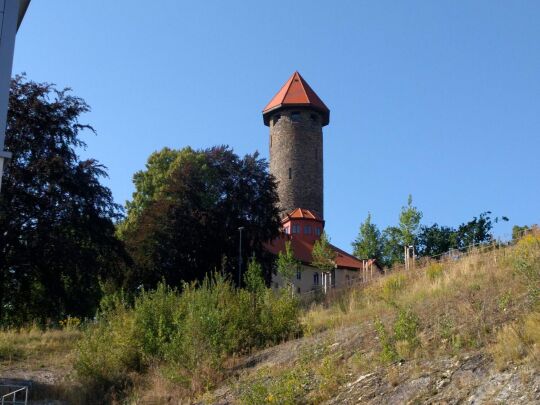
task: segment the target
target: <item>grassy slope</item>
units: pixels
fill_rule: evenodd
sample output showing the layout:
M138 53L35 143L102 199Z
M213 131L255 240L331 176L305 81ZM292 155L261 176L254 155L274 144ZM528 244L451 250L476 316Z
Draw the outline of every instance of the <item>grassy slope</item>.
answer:
M341 296L328 306L314 307L305 314L304 323L308 337L299 342L283 344L281 356L279 348L269 349L269 354L260 356L254 367L247 367L228 387L205 397L209 403L220 399L248 403L299 402L316 403L338 397L337 402L358 401L360 397L347 398L355 393L355 383L364 396L362 403L379 396L377 400L422 402L437 397L442 401L461 396L466 397L483 385L487 391L479 394L485 401L500 394L494 387L490 392L487 380L498 381L497 386L519 374L516 391L525 391L523 402L540 399L539 379L536 373L540 356L540 315L532 309L529 297L531 281L515 271L515 263L524 253L513 247L484 253L475 252L460 260L428 265L413 272L392 274L363 289L357 289ZM538 238L526 249L531 259L538 258L540 253ZM485 375L486 381L476 379L477 375ZM440 378L431 377L440 373Z
M540 389L537 371L540 354L540 314L531 307L531 281L515 270L515 263L524 255L538 266L540 254L540 239L535 238L525 250L513 247L487 252L476 252L460 260L428 265L409 273L397 273L384 277L367 287L355 289L335 297L331 303L315 306L306 311L303 318L305 337L263 350L246 357L229 359L227 367L230 378L219 389L207 393L198 399L209 403L220 401L247 403L318 403L328 400L336 403L380 401L387 402L423 402L434 398L439 401L476 395L482 400L489 401L501 394L497 386L513 387L514 391L525 391L524 403L540 398ZM50 385L37 396L69 399L76 404L77 385L70 378L75 345L81 333L73 330L41 331L32 329L18 332L0 332L0 374L4 377L31 379ZM177 401L184 394L161 375L157 367L138 380L131 396L134 403ZM532 274L538 274L539 270L535 267ZM479 386L489 387L479 392Z

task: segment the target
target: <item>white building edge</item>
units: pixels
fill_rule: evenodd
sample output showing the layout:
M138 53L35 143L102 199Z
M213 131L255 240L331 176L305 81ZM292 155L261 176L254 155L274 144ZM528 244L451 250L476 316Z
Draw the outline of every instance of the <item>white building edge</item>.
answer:
M30 0L0 0L0 191L1 187L4 165L11 156L10 153L4 150L5 136L9 98L9 93L16 33L23 19L30 2Z

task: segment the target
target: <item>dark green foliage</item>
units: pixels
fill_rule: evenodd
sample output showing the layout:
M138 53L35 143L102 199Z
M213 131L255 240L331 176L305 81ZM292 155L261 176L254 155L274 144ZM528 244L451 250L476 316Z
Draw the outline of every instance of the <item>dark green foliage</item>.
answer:
M243 226L244 264L252 254L260 258L268 282L271 266L271 258L266 252L262 244L277 236L279 227L276 187L273 177L268 174L266 161L259 158L257 153L240 158L224 145L201 151L194 151L188 148L178 151L165 150L150 157L146 172L138 172L135 177L136 191L132 202L128 203L128 217L125 224L120 227L122 236L135 262L134 268L126 275L125 286L132 290L142 285L146 288L154 288L162 278L169 285L180 286L182 281L202 280L207 272L220 269L232 275L237 275L238 227Z
M385 229L382 234L382 249L383 259L382 261L385 266L390 267L396 263L403 262L403 246L402 242L400 229L397 227L392 227L392 226Z
M92 127L79 123L80 116L89 111L88 105L81 99L71 95L69 90L58 91L53 85L34 83L20 76L12 80L5 147L14 154L6 168L0 202L0 320L4 325L60 319L67 315L88 316L94 313L101 294L99 280L111 277L123 255L122 246L115 236L114 221L119 218L120 209L113 201L110 190L100 184L100 179L106 176L105 168L93 159L81 160L75 151L86 146L80 137L82 131L93 133Z
M458 236L456 230L453 228L444 226L440 226L436 223L431 226L422 226L418 237L419 247L419 254L422 256L437 256L447 252L452 248L457 248L458 244L457 238Z
M474 217L471 221L462 224L457 228L441 226L435 224L431 226L422 226L419 233L418 238L419 243L418 252L421 256L436 256L447 252L451 249L465 250L472 246L476 246L482 244L490 244L493 240L491 233L493 226L493 222L498 222L499 218L497 217L492 220L490 216L491 212L480 213L479 217ZM507 221L507 217L502 217L502 221Z

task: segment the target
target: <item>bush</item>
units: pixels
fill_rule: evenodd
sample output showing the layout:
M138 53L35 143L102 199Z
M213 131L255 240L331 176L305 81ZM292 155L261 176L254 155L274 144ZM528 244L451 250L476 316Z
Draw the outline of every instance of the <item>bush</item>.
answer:
M380 358L383 363L389 363L411 356L420 343L418 336L420 325L418 316L410 309L399 309L397 317L390 332L386 328L381 319L376 319L375 324L375 328L378 335L381 346Z
M517 274L522 280L527 287L530 304L534 307L540 304L540 233L532 233L523 237L517 244L511 255L511 262Z
M78 349L77 370L81 377L88 378L106 385L117 384L130 372L140 372L154 362L164 362L164 369L167 377L183 384L193 391L200 391L218 382L221 374L223 361L228 355L245 352L253 348L276 343L300 333L299 310L297 299L284 291L276 293L264 287L257 278L261 275L253 270L249 276L250 290L236 289L228 279L218 274L208 277L200 284L185 284L181 293L161 283L156 290L143 292L136 298L133 307L127 309L124 304L112 305L106 300L109 309L100 315L97 325L89 327Z
M406 284L406 278L403 274L394 274L387 277L382 286L382 294L384 298L390 300L394 298L397 293L403 290Z
M427 266L426 270L426 274L428 278L432 281L434 281L439 278L443 275L443 268L442 264L438 263L432 263Z

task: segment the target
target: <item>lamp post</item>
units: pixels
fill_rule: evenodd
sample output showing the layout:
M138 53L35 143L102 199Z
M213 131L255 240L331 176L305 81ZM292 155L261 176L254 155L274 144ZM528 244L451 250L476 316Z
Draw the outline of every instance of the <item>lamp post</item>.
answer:
M238 228L239 234L239 250L238 269L238 288L240 288L241 284L241 279L242 259L242 232L244 229L244 227L242 226Z

